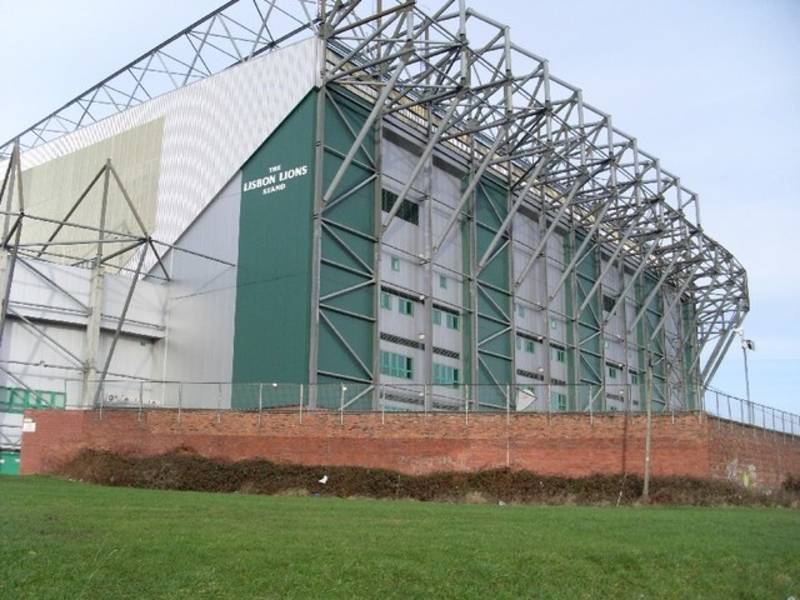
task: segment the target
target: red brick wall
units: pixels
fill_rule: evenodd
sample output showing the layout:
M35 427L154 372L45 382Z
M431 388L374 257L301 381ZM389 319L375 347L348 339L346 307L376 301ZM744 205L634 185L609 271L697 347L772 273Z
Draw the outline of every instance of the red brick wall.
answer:
M757 485L769 487L778 487L788 475L800 476L800 438L766 430L714 419L708 423L711 475L712 478L736 480L746 485Z
M346 414L342 423L338 414L310 413L264 413L260 421L257 414L186 410L180 416L174 411L161 410L142 413L118 411L32 411L25 414L36 422L36 431L23 433L21 470L24 474L52 472L84 447L138 455L152 455L183 447L208 457L229 460L264 458L274 461L312 465L354 465L385 468L414 474L445 470L474 470L505 466L547 474L574 476L594 474L639 473L643 470L645 417L528 414L470 415L468 423L463 415L387 414L383 420L380 414ZM780 482L788 471L800 474L800 438L780 438L780 445L769 437L753 438L750 428L725 423L721 429L716 420L694 415L653 417L652 474L727 477L733 460L743 465L753 464L765 483Z

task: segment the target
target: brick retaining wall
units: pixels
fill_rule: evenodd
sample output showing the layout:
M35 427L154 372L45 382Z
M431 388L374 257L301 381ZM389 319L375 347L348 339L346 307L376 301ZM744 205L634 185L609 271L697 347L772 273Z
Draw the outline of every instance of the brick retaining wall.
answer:
M23 432L21 464L22 474L51 473L85 447L135 455L153 455L185 447L210 458L233 460L256 458L309 465L351 465L389 469L414 474L446 470L467 471L506 466L550 475L579 476L594 474L643 473L645 421L644 416L561 414L470 414L468 422L464 414L345 414L342 422L336 413L290 413L264 413L261 418L252 413L156 410L143 412L106 410L101 414L95 411L27 411L25 416L36 423L36 432ZM800 438L765 431L696 414L653 417L652 475L677 475L734 479L769 486L779 485L788 474L800 475Z

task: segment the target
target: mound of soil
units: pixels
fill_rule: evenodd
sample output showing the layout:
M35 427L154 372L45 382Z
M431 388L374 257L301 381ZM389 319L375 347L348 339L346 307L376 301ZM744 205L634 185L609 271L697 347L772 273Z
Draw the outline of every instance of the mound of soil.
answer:
M497 469L473 472L443 472L414 476L386 470L357 467L309 466L275 463L264 460L225 462L199 456L186 449L178 449L172 452L152 457L127 456L96 450L84 450L74 459L62 467L59 474L75 479L106 485L159 489L283 495L301 495L312 494L338 497L401 498L425 501L494 502L537 504L628 505L640 502L643 482L639 476L597 475L580 478L544 476L532 472ZM708 506L730 505L799 506L800 494L793 479L779 492L749 490L731 482L680 477L656 477L651 480L650 502L654 504Z

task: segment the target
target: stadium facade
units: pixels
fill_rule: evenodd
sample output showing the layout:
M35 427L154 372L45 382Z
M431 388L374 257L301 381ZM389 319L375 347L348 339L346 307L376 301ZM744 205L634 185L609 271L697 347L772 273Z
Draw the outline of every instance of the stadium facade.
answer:
M476 409L611 410L639 405L650 389L655 407L694 409L748 309L746 272L730 253L706 234L700 222L699 198L600 110L584 102L581 90L550 74L549 63L512 42L509 28L452 0L430 14L411 2L232 1L96 85L1 147L3 219L1 376L7 403L89 406L144 392L147 403L166 403L152 381L264 383L347 384L347 408L410 407L449 409L468 404ZM252 407L253 397L227 385L225 391L195 392L193 406L227 406ZM519 388L546 384L548 393L520 397ZM392 384L390 395L375 393L382 384ZM321 401L313 391L306 397L311 406Z

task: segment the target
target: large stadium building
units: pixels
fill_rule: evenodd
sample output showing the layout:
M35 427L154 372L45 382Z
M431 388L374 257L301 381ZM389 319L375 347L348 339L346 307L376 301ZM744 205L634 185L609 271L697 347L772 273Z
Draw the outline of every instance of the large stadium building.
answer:
M581 90L553 76L547 61L513 43L509 28L452 0L430 13L411 2L233 0L129 64L1 146L3 230L0 370L7 412L26 406L86 407L134 402L166 406L254 408L254 384L292 384L312 410L342 396L347 409L637 411L650 396L654 409L694 410L749 307L745 270L729 252L708 236L700 222L699 197L612 122L611 116L585 102ZM5 445L12 444L19 415L5 415Z

